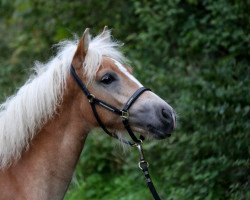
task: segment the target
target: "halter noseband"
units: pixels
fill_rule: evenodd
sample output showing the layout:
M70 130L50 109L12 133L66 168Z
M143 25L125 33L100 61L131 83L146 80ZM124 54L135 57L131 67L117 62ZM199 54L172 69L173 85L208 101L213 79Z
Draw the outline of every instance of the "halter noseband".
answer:
M96 109L96 105L98 105L106 109L107 110L112 112L120 116L122 119L123 124L125 128L129 134L134 143L131 142L123 139L120 139L123 143L131 145L133 145L141 143L144 139L144 138L141 134L139 139L136 137L131 128L129 124L129 113L128 111L130 108L134 103L140 96L142 94L146 91L150 91L150 89L143 87L139 88L128 100L125 104L123 108L124 109L119 109L97 98L92 94L89 91L86 86L81 80L77 74L73 66L71 64L70 72L76 82L86 96L89 101L90 104L94 115L98 123L103 130L109 135L117 139L118 139L118 136L110 132L102 122Z

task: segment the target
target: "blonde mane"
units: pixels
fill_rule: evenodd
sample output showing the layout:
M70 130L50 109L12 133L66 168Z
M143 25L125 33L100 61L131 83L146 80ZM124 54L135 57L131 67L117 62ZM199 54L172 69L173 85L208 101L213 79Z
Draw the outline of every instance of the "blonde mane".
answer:
M63 101L62 97L66 86L67 86L66 79L69 74L70 66L77 46L78 40L73 41L65 41L58 44L58 54L46 64L40 64L38 63L34 65L35 72L27 82L20 88L16 94L8 98L5 102L0 105L0 169L6 167L19 158L24 150L28 148L30 141L48 120L53 116L58 105ZM110 40L110 32L106 30L106 34L102 34L97 36L91 40L87 54L84 63L83 62L84 71L89 80L93 79L102 61L102 56L107 56L123 63L125 59L118 49L119 43Z

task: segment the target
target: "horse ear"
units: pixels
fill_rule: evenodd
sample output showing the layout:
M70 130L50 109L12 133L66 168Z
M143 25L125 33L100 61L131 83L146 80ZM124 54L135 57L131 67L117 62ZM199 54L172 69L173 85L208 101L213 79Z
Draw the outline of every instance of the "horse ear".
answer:
M103 31L104 34L107 30L108 32L108 26L104 26Z
M88 49L89 47L90 39L89 28L86 28L81 38L78 43L76 51L74 55L72 63L75 68L77 68L81 66L85 59L85 57L87 54Z
M111 40L111 31L107 28L109 27L105 26L100 36L101 37L109 41Z
M88 48L89 47L90 39L89 28L86 28L84 32L82 37L84 50L85 56L87 54Z

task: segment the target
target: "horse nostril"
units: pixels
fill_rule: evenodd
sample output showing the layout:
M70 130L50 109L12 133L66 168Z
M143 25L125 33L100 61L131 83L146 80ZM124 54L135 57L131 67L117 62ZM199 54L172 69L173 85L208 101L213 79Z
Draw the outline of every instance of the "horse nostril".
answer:
M170 107L166 107L161 109L161 114L162 114L160 118L160 119L163 124L162 124L166 129L168 133L172 132L175 128L176 126L176 122L175 111Z
M167 109L162 109L162 115L164 119L165 122L169 124L172 123L172 119L173 121L171 111L165 110Z
M162 114L164 118L169 118L170 116L166 110L167 109L162 109Z

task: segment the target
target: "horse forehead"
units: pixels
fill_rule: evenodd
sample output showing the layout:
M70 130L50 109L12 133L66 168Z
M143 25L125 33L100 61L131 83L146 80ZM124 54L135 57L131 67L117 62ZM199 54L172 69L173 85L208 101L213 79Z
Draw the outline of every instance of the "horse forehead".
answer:
M105 69L109 68L111 69L121 76L126 78L127 79L128 79L136 86L142 87L142 85L130 72L127 68L127 67L122 64L116 60L112 58L106 57L104 58L103 59L101 68L107 68Z
M104 69L108 69L109 68L114 71L122 75L125 75L123 70L121 70L121 65L123 69L124 68L125 71L126 69L127 68L120 63L114 59L108 57L104 57L102 61L102 65L100 66ZM119 67L117 64L118 62L120 65Z

